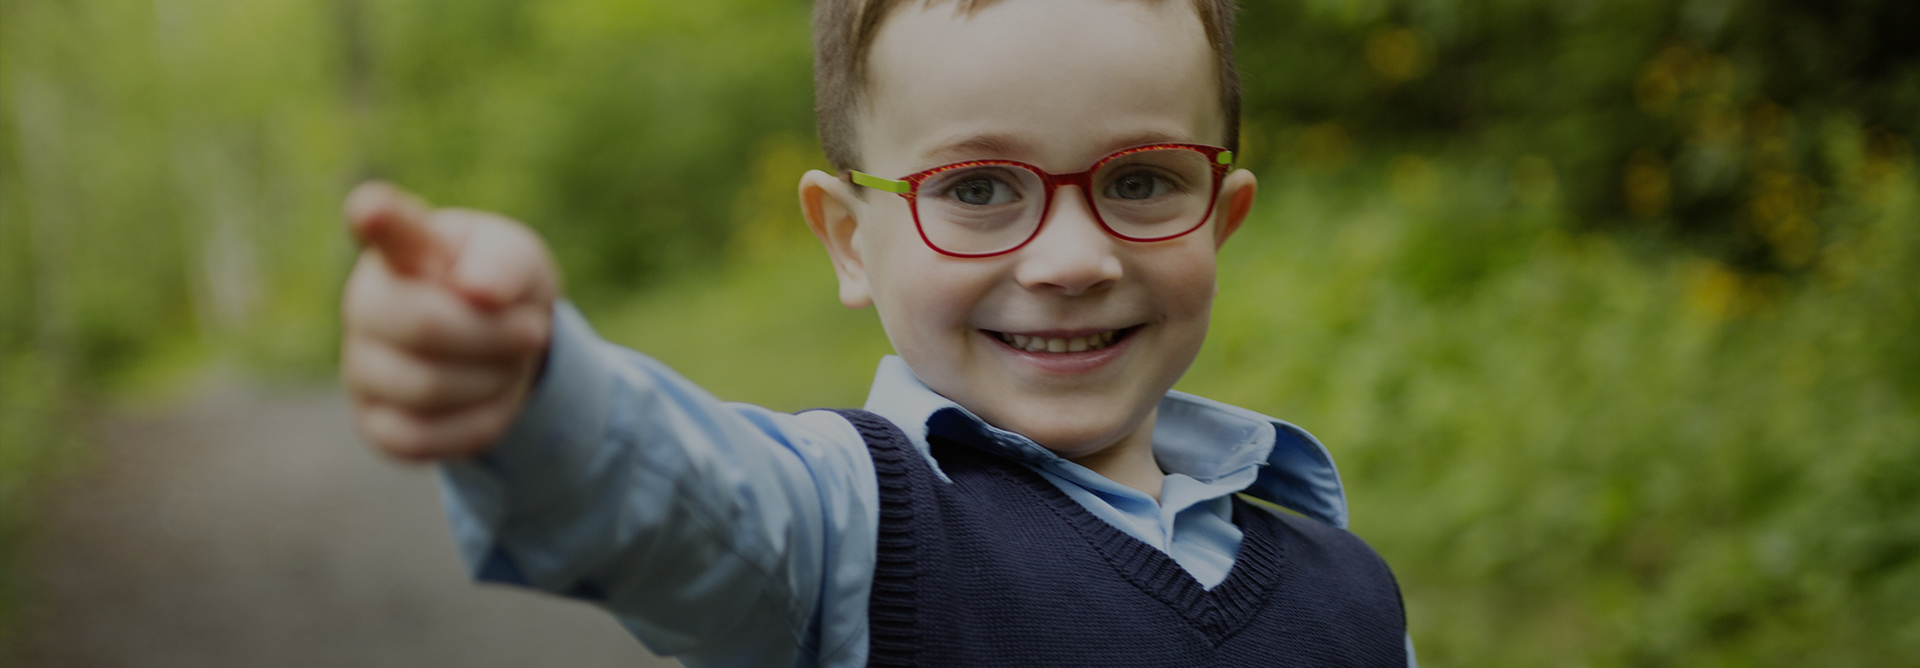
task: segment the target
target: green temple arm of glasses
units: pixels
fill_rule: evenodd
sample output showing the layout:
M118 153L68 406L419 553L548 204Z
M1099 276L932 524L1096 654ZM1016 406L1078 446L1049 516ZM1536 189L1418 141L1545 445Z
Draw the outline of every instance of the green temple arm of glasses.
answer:
M853 183L883 191L901 194L908 193L911 189L911 184L907 181L889 179L850 169L850 176ZM1230 166L1233 162L1234 156L1231 151L1221 151L1216 158L1217 163Z
M912 187L908 181L888 179L857 171L850 170L851 179L853 183L878 190L900 194L908 193Z

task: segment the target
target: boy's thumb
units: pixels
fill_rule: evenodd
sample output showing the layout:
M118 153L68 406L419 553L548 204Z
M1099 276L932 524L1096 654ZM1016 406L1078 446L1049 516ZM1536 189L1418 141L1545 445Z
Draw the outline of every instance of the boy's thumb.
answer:
M453 254L428 227L429 206L420 198L398 187L384 181L368 181L359 185L348 195L344 207L347 224L355 237L363 247L376 250L396 274L413 277L434 278L444 274L450 266Z
M449 275L451 285L476 306L486 309L495 309L522 304L549 305L558 294L558 276L554 263L541 239L523 225L493 214L455 209L453 215L464 216L463 223L471 230Z

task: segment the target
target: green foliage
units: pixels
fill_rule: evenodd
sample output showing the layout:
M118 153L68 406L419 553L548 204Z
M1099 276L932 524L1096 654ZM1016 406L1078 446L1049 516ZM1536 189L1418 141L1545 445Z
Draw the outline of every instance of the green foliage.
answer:
M758 146L770 135L807 136L811 133L811 77L806 4L784 0L745 0L729 3L565 1L540 3L425 0L406 3L350 3L361 15L368 65L348 78L365 88L372 116L367 173L397 180L442 201L506 212L537 227L552 241L577 292L624 291L711 260L731 235L731 207Z
M1748 271L1791 273L1809 270L1832 231L1808 215L1824 191L1841 185L1820 154L1829 123L1868 128L1868 151L1889 156L1912 153L1908 140L1920 133L1920 45L1910 27L1920 24L1920 5L1902 1L1668 0L1268 0L1246 2L1237 48L1244 70L1249 157L1261 164L1338 167L1347 154L1411 149L1456 150L1510 160L1530 155L1556 177L1575 229L1661 234Z

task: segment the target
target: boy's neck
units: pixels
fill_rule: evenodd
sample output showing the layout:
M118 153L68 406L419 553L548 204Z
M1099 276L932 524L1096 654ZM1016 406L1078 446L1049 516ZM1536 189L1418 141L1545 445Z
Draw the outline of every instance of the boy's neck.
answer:
M1135 431L1112 445L1097 452L1070 460L1110 480L1140 491L1158 501L1165 477L1153 454L1151 440L1156 416L1150 415Z

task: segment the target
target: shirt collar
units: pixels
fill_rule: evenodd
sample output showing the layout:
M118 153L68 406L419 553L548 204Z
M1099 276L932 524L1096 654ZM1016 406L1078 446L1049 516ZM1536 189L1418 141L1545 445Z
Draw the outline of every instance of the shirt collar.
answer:
M1153 439L1154 455L1165 471L1187 475L1203 482L1226 481L1252 497L1278 505L1341 528L1347 527L1347 509L1343 488L1329 453L1319 441L1297 426L1252 411L1181 392L1169 391L1160 403ZM989 425L969 411L925 386L899 356L882 358L864 408L899 425L920 452L928 453L927 435L936 434L981 448L1002 457L1047 469L1056 469L1069 462L1024 436Z

